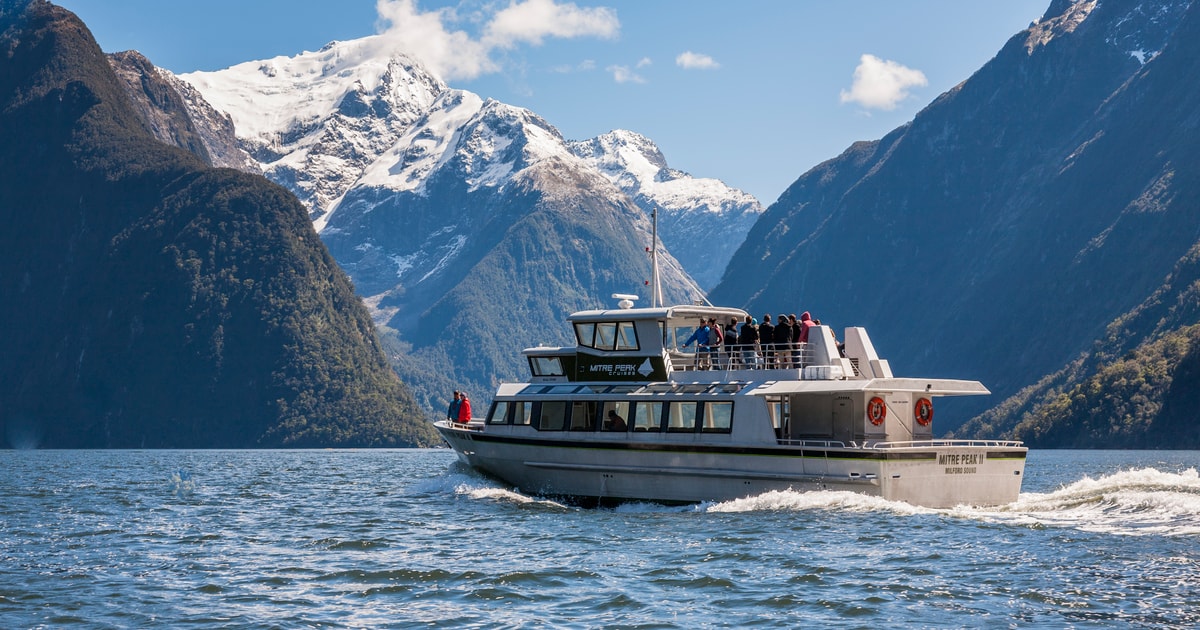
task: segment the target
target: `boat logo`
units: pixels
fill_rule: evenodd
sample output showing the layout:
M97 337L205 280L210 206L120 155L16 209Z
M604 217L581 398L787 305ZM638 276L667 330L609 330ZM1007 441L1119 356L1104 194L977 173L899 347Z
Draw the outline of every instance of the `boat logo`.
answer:
M654 369L648 357L643 364L638 368L638 373L644 377L648 376L654 372Z

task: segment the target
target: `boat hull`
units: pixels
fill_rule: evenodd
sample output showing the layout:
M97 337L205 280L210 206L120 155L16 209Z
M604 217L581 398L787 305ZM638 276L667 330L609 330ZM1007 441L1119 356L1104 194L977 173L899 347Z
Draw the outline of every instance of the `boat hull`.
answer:
M439 423L438 429L464 463L531 494L605 501L641 500L671 503L725 501L775 491L841 490L855 492L927 507L943 508L961 504L984 506L1008 504L1017 499L1025 465L1026 448L982 443L916 443L899 446L879 445L867 448L830 445L775 445L759 447L685 442L547 438L493 434Z

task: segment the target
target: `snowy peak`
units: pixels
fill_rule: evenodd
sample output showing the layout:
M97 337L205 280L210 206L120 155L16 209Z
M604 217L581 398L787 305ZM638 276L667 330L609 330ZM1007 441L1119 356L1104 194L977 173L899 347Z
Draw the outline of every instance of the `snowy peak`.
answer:
M661 151L651 140L635 132L624 130L616 130L589 140L572 142L571 147L575 154L596 166L623 189L629 191L641 189L643 182L663 181L669 177L666 160Z
M756 198L717 179L693 177L685 172L670 168L661 150L649 139L632 131L616 130L589 140L570 142L569 146L574 154L600 172L633 199L647 214L657 210L660 219L659 236L694 278L704 287L715 286L734 252L764 209Z
M569 155L561 134L552 126L529 110L511 106L461 90L446 90L434 102L427 113L415 122L404 135L365 172L357 184L427 195L426 184L436 177L449 176L460 178L471 192L481 187L502 187L516 172L549 158Z
M684 172L670 168L661 150L649 139L632 131L616 130L589 140L568 143L574 154L604 173L613 183L632 196L640 196L663 207L666 211L693 210L723 214L730 212L737 214L747 210L760 214L762 207L753 196L731 187L716 179L706 178L695 178Z
M405 118L411 121L445 88L445 84L412 59L402 54L385 55L382 38L374 36L348 42L333 42L316 52L305 52L293 57L282 56L267 60L245 62L220 71L190 73L179 76L201 91L212 105L232 116L240 138L258 140L269 145L279 144L282 138L293 138L332 116L358 118L368 111Z
M348 42L334 42L316 52L239 64L220 71L185 74L180 77L193 85L215 108L230 115L239 138L262 165L265 175L291 188L309 206L314 219L326 214L382 152L389 150L412 123L424 115L447 86L410 57L387 52L384 39L376 36Z

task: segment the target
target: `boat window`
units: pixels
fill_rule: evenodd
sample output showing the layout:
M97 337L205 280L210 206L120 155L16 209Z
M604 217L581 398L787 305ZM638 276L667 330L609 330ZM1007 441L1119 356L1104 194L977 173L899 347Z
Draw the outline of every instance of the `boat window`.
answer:
M555 385L545 390L545 393L552 394L566 394L575 393L580 387L576 385Z
M696 330L697 326L673 326L670 330L669 348L681 350L686 350L681 346L689 340ZM694 344L688 348L693 348L697 345Z
M509 404L507 401L496 401L493 404L487 419L488 424L506 424L510 421L508 416Z
M742 383L726 383L722 384L717 384L712 386L709 390L710 393L717 394L735 394L739 392L745 384Z
M706 392L711 386L704 384L690 384L688 385L683 385L676 388L677 392L688 394L697 394Z
M578 345L586 347L594 347L594 343L593 336L594 336L595 324L590 322L580 322L574 324Z
M608 393L615 394L622 394L631 393L642 388L640 385L615 385L608 388Z
M618 327L616 345L616 350L638 350L639 346L635 327L633 322L619 322Z
M616 338L616 322L602 322L596 324L595 347L602 350L613 350Z
M670 432L692 432L696 431L698 410L699 403L696 401L677 401L670 403L669 410L667 430Z
M628 429L628 423L630 403L623 401L618 402L604 402L602 410L602 431L626 432Z
M531 372L535 376L564 376L561 358L556 356L552 357L536 357L530 357Z
M661 431L661 418L663 406L662 402L636 402L634 412L634 431L649 431L654 432Z
M603 385L586 385L577 390L581 393L591 393L596 394L605 393L609 388Z
M729 433L731 429L733 403L728 401L711 401L706 403L702 429L703 432L721 433Z
M529 425L529 414L533 412L533 402L509 402L509 414L510 422L515 425Z
M539 403L535 403L535 409L537 413L538 420L537 429L545 431L562 431L565 427L565 423L568 403L565 401L547 401Z
M545 393L551 386L540 384L534 384L526 387L520 393L523 395L533 395Z
M674 392L674 386L670 384L654 384L645 386L642 393L655 394L671 393Z
M596 416L598 404L595 402L585 402L581 401L572 403L572 409L570 426L570 430L575 431L594 431L596 424Z
M780 396L767 396L766 400L768 408L768 414L772 424L775 429L780 430L786 426L788 411L788 398Z

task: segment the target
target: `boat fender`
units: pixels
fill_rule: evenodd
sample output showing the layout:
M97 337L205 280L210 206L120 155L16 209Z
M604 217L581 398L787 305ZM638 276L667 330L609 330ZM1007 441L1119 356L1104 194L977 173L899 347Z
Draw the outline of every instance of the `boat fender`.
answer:
M887 410L884 400L877 396L871 398L867 405L867 414L868 418L873 425L878 426L882 424L886 418Z
M916 421L922 426L927 427L931 424L933 417L933 404L929 398L919 398L915 404L914 413Z

